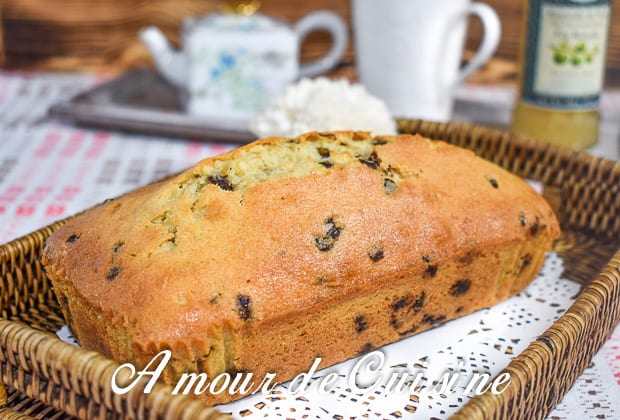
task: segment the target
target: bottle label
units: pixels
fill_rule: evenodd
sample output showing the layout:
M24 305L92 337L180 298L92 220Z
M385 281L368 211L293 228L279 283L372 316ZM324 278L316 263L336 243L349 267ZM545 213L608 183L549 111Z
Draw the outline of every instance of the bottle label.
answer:
M523 101L541 107L578 110L593 109L598 106L604 78L608 32L611 6L609 0L530 0L530 5L525 52L525 65L522 92Z

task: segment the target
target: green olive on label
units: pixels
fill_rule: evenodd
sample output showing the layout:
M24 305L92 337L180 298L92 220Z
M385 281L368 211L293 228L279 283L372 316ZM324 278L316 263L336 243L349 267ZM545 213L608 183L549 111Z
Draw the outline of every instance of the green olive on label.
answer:
M567 61L568 57L567 56L564 52L560 51L555 51L554 54L554 62L557 64L563 64Z
M581 53L585 52L586 48L585 43L583 42L581 42L575 46L575 52L580 53Z

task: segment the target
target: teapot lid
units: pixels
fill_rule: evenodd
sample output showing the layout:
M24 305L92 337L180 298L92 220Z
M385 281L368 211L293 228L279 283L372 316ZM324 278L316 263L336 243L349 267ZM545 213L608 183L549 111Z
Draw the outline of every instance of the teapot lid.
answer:
M272 30L276 28L289 27L283 22L269 17L259 13L249 15L245 15L230 13L213 13L208 15L198 16L194 16L186 18L183 23L183 30L185 33L201 29L208 29L212 31L223 32L243 32L266 31Z

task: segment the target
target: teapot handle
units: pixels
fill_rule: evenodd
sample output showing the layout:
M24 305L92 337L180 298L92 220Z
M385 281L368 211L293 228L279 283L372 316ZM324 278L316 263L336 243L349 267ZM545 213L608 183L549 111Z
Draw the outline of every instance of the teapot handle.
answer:
M317 30L324 30L330 33L332 38L332 44L331 48L326 55L316 60L300 64L299 77L311 77L325 72L336 66L345 52L348 40L347 30L345 22L337 14L327 11L317 11L306 16L297 22L293 28L298 37L299 46L308 34Z

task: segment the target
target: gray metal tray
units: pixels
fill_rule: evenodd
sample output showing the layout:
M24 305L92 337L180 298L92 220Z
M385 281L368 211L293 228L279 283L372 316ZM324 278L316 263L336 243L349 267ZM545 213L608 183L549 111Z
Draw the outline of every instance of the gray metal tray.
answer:
M109 129L116 129L134 132L212 141L249 142L257 138L244 126L240 127L221 121L214 121L184 113L179 91L167 83L152 70L141 69L129 71L114 79L65 101L53 105L48 112L54 117L72 120L79 124Z

